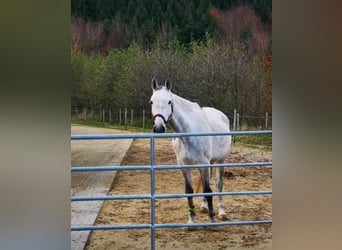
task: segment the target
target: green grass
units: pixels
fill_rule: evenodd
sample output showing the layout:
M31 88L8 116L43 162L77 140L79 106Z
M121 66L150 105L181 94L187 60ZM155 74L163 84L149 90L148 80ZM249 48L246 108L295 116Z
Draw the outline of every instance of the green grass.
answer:
M272 150L272 135L243 135L239 136L235 136L233 140L234 143L237 143L245 145L249 147L256 148L260 149L261 148L265 150L270 151ZM150 133L152 132L151 127L148 127L144 129L140 127L134 127L121 125L115 125L111 123L106 122L104 123L99 121L93 120L72 119L70 123L75 124L90 126L94 127L109 128L122 130L126 130L132 132L146 133ZM168 132L174 132L169 127L168 128Z
M134 127L122 125L113 124L108 122L103 122L105 123L96 120L92 120L88 119L89 120L77 119L73 118L72 120L71 118L71 124L83 125L88 126L104 128L108 128L121 130L125 130L133 132L142 132L147 133L151 132L151 128L149 127L144 129L139 127Z
M272 135L243 135L239 136L235 136L235 142L250 146L251 147L258 148L263 147L263 148L272 150Z
M103 123L98 121L92 120L85 120L71 119L71 124L86 125L86 126L99 127L106 127L107 125L107 123Z

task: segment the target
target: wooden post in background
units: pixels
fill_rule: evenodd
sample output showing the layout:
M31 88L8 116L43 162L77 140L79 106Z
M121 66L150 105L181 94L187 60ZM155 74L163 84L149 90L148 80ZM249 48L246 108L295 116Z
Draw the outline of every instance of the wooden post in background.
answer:
M143 130L145 127L145 110L143 108Z
M234 110L233 122L233 126L232 131L236 131L236 116L237 112L235 108ZM235 136L232 136L232 142L235 143Z
M104 124L105 120L105 110L103 107L102 112L102 121Z
M85 120L87 120L87 108L85 107L83 111L84 111L83 114L84 121Z
M133 127L133 109L131 109L131 119L130 126Z
M127 108L125 108L124 117L124 123L126 130L127 128Z
M236 131L236 118L237 112L235 108L234 111L233 124L233 131Z

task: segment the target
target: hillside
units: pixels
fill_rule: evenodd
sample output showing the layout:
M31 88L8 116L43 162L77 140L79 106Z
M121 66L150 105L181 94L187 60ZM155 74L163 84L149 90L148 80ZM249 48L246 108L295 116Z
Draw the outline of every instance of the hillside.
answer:
M266 0L169 0L104 0L100 1L84 0L71 0L72 26L72 34L75 35L83 30L84 35L81 40L88 38L93 45L83 46L82 51L100 51L105 52L113 48L127 48L132 41L136 41L139 45L149 48L151 44L157 41L168 42L172 39L175 38L183 44L188 44L192 41L202 41L207 34L217 39L222 39L223 35L222 30L213 16L213 11L224 12L241 5L249 5L255 14L265 26L271 27L271 18L272 0Z

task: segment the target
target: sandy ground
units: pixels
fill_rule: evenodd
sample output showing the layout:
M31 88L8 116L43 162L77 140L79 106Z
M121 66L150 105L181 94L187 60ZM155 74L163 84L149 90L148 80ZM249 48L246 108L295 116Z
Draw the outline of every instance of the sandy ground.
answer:
M199 228L193 231L188 231L184 228L168 229L158 229L156 233L156 249L272 249L272 225L256 225L254 226L231 226L219 227L217 232L206 228ZM123 201L106 201L96 221L96 225L131 224L150 224L150 200L125 200ZM95 231L91 233L86 249L150 249L150 230L137 229L135 230ZM272 219L272 195L262 196L224 196L226 209L230 221L253 220L265 220ZM233 168L225 169L224 191L243 191L272 190L272 168ZM122 171L117 173L109 195L149 194L150 186L150 176L149 171ZM156 223L186 223L188 214L187 199L156 200ZM156 193L184 193L184 181L180 170L157 170L156 175ZM257 149L234 144L231 153L227 158L227 162L241 162L272 161L272 153ZM122 165L149 165L149 140L136 139L133 143L122 162ZM156 139L156 164L176 164L176 159L172 149L170 139ZM197 211L197 222L208 222L208 215L199 213L198 209L202 198L198 197L194 199ZM198 170L193 170L193 184L194 188L199 174ZM214 197L214 207L217 212L217 197ZM215 178L212 176L211 183L214 191Z

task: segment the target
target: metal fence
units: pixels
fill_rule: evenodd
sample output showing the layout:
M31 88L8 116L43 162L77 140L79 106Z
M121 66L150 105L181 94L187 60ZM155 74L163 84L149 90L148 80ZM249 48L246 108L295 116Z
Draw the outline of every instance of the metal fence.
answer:
M192 197L235 195L271 195L273 191L256 191L234 192L219 192L207 193L185 194L155 194L155 171L159 170L189 168L204 168L209 166L207 164L187 165L183 166L175 165L155 165L155 138L169 138L195 136L225 136L230 135L234 136L245 135L258 135L273 134L270 129L265 131L244 131L224 133L176 133L154 134L109 134L87 135L72 135L70 140L90 140L125 139L150 139L150 165L136 166L105 166L83 167L71 167L71 172L89 171L138 170L150 170L150 194L140 195L115 195L107 196L85 197L72 197L70 201L86 201L109 200L151 199L151 220L150 224L109 225L105 225L97 226L93 225L85 226L72 226L70 231L109 230L132 229L151 229L151 249L154 250L155 248L156 229L163 228L196 227L211 226L230 226L245 225L268 224L272 224L272 220L248 221L221 222L211 223L181 224L183 223L156 224L156 212L155 201L158 199L174 199L192 196ZM239 163L213 164L209 167L251 167L260 166L267 167L272 166L272 162L253 162L251 163Z

